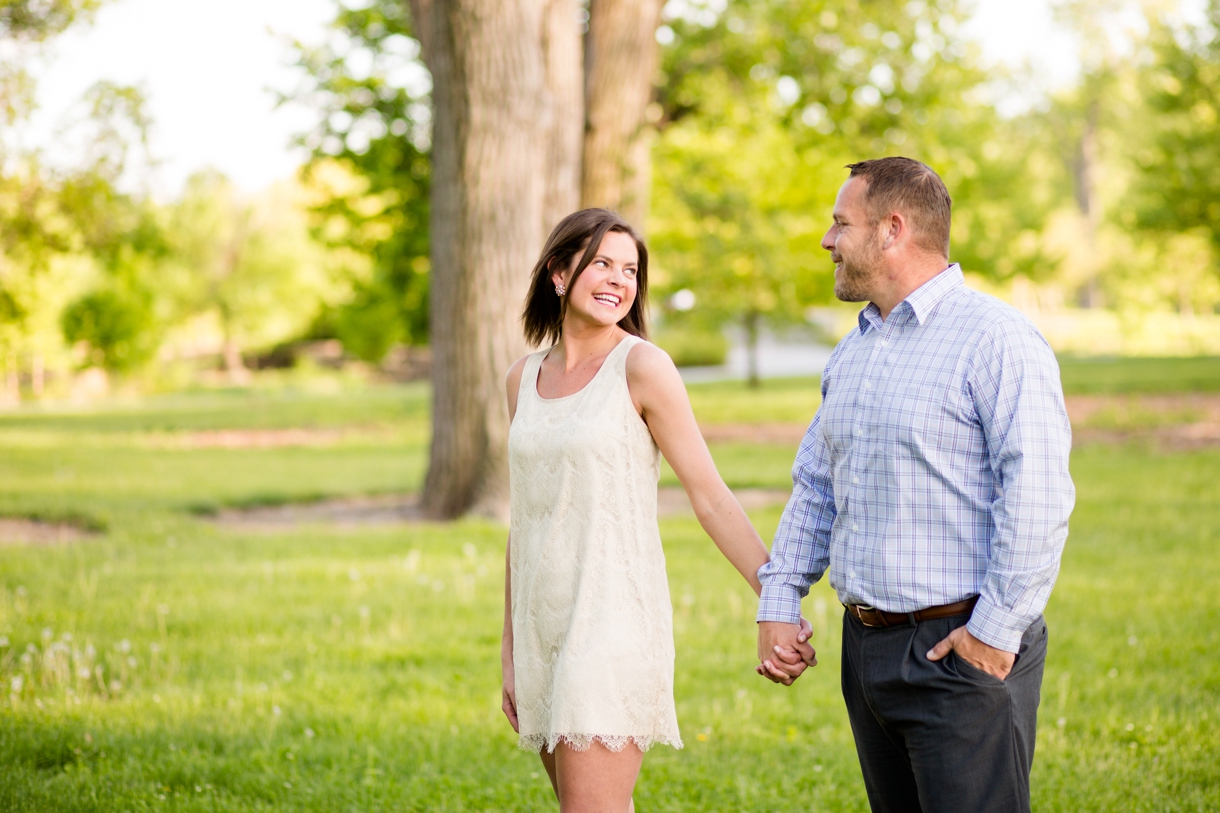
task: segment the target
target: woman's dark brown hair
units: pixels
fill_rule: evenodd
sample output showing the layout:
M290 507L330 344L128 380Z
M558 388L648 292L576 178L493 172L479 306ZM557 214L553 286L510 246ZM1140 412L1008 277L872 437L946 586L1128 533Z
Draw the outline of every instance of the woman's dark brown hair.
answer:
M647 339L646 303L648 255L645 243L632 226L615 213L605 209L591 208L576 212L566 217L554 228L532 273L530 286L522 316L526 340L533 346L560 340L568 298L555 295L552 273L571 266L574 257L581 255L566 286L570 292L583 271L594 259L606 234L610 232L619 232L630 236L636 244L638 255L636 280L637 290L635 299L628 313L617 323L624 331Z

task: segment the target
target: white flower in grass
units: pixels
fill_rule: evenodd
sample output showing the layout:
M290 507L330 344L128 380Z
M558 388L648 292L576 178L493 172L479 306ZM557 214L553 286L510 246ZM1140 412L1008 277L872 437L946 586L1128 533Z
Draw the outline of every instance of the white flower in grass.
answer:
M11 679L10 686L12 693L20 693L22 690L25 682L21 676L15 676Z
M7 636L0 635L0 647L7 647L11 644Z
M304 736L311 739L315 737L315 733L312 729L308 727L304 729Z
M89 668L83 667L79 669L78 675L82 679L88 679L92 674Z
M42 638L47 641L50 641L54 636L53 630L49 627L47 627L42 630Z
M131 650L131 642L127 639L123 639L116 644L116 648L119 652L126 653Z
M277 705L272 705L272 712L274 716L281 716L282 712L281 708Z

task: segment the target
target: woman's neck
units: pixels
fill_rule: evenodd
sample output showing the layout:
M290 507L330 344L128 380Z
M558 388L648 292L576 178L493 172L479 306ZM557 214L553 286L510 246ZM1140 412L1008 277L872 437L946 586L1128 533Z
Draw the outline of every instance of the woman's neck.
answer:
M556 348L559 353L565 372L570 372L591 360L604 357L621 341L625 333L618 325L591 325L580 320L570 318L565 321L560 339Z

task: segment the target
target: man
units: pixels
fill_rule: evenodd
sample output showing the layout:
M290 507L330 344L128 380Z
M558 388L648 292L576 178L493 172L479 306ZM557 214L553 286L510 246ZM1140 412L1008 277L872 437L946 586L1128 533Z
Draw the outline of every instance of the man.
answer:
M856 163L836 199L833 224L821 242L835 263L835 295L843 301L868 302L852 331L836 347L822 377L823 402L801 445L793 471L794 491L776 534L770 562L758 571L763 585L759 611L760 673L787 686L814 660L799 631L800 601L829 566L831 584L844 606L842 686L872 811L1026 812L1047 630L1041 614L1057 574L1075 492L1068 471L1070 435L1055 356L1033 325L1013 308L965 287L960 267L948 264L951 197L936 172L915 160L893 157Z

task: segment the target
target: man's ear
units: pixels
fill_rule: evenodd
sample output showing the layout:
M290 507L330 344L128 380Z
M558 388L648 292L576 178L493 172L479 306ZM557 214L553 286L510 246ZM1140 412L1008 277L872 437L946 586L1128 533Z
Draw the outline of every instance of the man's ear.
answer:
M893 247L901 238L905 236L908 228L905 218L901 213L895 212L883 219L881 225L883 230L882 241L882 248L887 249Z

